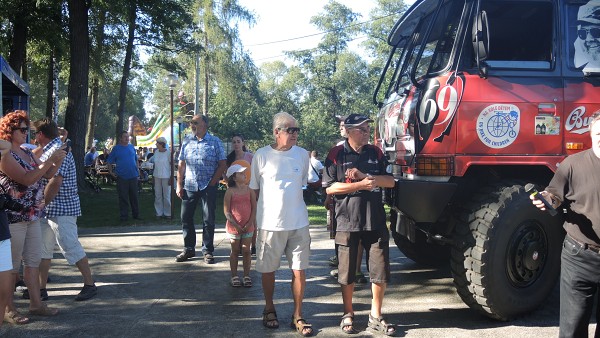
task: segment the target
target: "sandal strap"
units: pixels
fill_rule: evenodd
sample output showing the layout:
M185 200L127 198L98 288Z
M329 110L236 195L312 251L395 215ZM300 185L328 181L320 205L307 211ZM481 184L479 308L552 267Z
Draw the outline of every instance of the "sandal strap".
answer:
M369 321L368 326L387 335L391 335L395 334L396 330L396 326L392 324L387 322L383 317L384 316L377 317L373 317L370 313L369 315Z

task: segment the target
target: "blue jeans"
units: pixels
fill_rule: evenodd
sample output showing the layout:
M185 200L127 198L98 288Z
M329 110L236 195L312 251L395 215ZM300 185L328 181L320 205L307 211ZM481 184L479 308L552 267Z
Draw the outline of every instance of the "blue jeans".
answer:
M583 337L588 337L588 327L594 304L596 294L600 281L600 254L586 248L567 235L563 244L561 259L560 300L560 324L559 337L572 337L576 338ZM600 305L596 313L596 322L600 324ZM597 327L594 337L599 337L600 333Z
M203 190L193 192L184 190L181 208L181 214L184 243L184 250L187 251L195 252L196 240L195 226L193 218L198 202L201 202L203 217L203 233L202 240L203 244L202 249L202 253L213 253L214 249L213 239L214 241L215 221L216 197L217 186L208 186Z

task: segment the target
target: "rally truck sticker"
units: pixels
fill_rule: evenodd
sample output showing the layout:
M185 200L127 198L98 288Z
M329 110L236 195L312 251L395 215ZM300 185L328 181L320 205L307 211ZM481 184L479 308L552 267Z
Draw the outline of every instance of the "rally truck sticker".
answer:
M541 116L536 116L534 121L535 127L535 135L560 135L560 117L556 116L552 116L540 115Z
M570 133L579 134L583 134L589 131L589 123L591 119L591 116L585 116L586 110L586 106L580 106L575 108L567 117L565 123L565 130Z
M520 112L517 106L510 104L494 104L485 108L479 115L477 122L477 133L481 141L488 147L497 149L506 147L513 143L519 133L520 125Z

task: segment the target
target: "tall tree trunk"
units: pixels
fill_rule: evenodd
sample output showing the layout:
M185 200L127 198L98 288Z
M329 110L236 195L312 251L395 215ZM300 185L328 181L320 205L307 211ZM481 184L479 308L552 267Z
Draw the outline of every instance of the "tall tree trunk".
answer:
M106 20L106 15L107 11L104 9L98 14L98 24L96 34L96 49L93 70L94 74L92 82L91 97L90 101L89 116L87 123L86 148L92 146L94 140L96 120L99 104L98 100L100 83L99 79L101 71L103 56L105 34L104 32Z
M69 133L69 137L72 142L72 150L76 165L77 173L77 178L79 187L85 189L83 159L85 150L83 146L85 133L85 129L87 118L87 99L89 75L89 45L88 22L88 3L84 0L68 0L70 53L71 57L68 90L68 98L65 116L65 128Z
M123 72L120 87L117 114L117 121L116 125L115 136L118 136L123 129L124 121L124 114L127 91L128 80L130 72L133 50L133 45L135 37L136 19L137 12L136 9L136 4L133 0L130 5L128 16L129 24L129 29L128 36L125 59L123 68Z
M209 89L209 60L208 53L207 51L205 54L204 61L204 81L203 104L203 114L207 116L208 116L208 111ZM205 32L204 38L205 36L205 47L208 52L208 38L208 37L206 33Z
M26 52L27 32L27 24L23 20L23 14L18 14L14 16L16 18L13 24L13 33L9 55L9 64L14 71L22 78L27 82L26 75L24 72Z
M54 98L54 87L55 61L55 51L53 48L48 58L47 86L46 91L47 91L46 102L45 116L51 120L53 116Z

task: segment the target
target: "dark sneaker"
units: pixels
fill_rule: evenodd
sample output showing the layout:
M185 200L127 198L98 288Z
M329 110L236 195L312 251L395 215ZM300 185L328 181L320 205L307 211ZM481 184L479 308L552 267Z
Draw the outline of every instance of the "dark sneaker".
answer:
M40 289L40 294L42 302L43 301L47 301L49 298L48 294L46 289ZM27 289L25 289L22 294L22 298L25 299L30 299L30 297L29 293Z
M93 297L97 294L97 287L94 285L84 285L82 289L75 299L77 301L84 301L89 299Z
M338 265L338 260L337 256L332 256L329 260L329 265L332 267L337 267Z
M27 289L25 283L23 279L19 279L15 284L15 291L23 292L23 291Z
M210 252L209 254L208 252L204 254L204 259L205 263L210 264L215 264L214 257Z
M187 251L185 250L180 253L180 254L176 256L176 262L183 262L188 260L193 257L195 257L195 251Z

